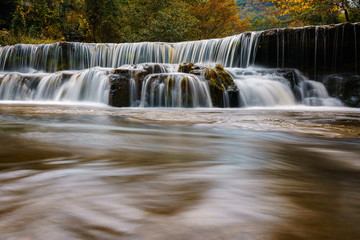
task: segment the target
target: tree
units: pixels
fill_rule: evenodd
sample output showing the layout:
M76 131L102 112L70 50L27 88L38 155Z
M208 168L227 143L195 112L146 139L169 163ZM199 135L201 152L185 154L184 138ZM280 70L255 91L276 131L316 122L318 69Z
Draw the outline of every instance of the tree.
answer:
M10 31L2 31L1 36L2 42L6 43L5 37L14 36L15 42L20 42L26 40L26 42L53 41L59 41L63 40L72 41L103 42L128 42L151 41L172 42L223 37L239 33L249 28L248 18L239 20L239 8L234 0L105 0L13 0L13 7L11 25L9 23ZM5 6L10 6L11 0L2 0ZM5 19L7 15L2 15L0 20Z
M152 41L170 42L190 40L189 39L195 29L198 20L193 16L189 10L189 4L183 1L175 0L161 0L157 1L149 0L133 0L128 2L128 6L124 8L122 20L124 26L122 30L123 34L123 40L127 42Z
M117 29L122 26L116 25L120 22L119 17L119 9L118 3L114 0L85 0L85 12L88 24L91 31L91 41L98 42L111 42L117 40L118 36Z
M288 26L287 18L279 15L279 10L275 7L274 3L264 2L257 0L237 0L237 4L240 8L240 19L244 20L249 18L251 26L250 30L256 31L263 30L271 28L275 28L284 27Z
M228 36L240 33L249 28L250 26L249 19L241 20L239 18L239 8L234 0L205 0L203 1L196 1L191 7L191 12L199 21L195 38L200 39L216 38Z
M347 22L353 21L359 21L360 19L357 17L350 17L348 13L352 13L355 15L360 11L360 7L359 0L261 0L273 3L280 9L282 15L288 15L292 16L293 20L303 21L307 23L323 24L334 23L341 21L341 14Z
M88 20L86 17L85 4L83 0L60 0L59 12L59 16L61 20L59 24L62 34L67 41L85 41L91 39L91 32Z
M16 0L1 0L0 3L0 29L7 28L5 29L9 29L11 26L11 22L13 15L14 12L16 8Z
M58 12L59 6L59 2L56 0L18 0L16 4L16 9L13 16L12 23L12 29L16 35L20 35L25 34L34 37L38 38L43 36L49 38L58 39L62 37L59 25L60 20Z

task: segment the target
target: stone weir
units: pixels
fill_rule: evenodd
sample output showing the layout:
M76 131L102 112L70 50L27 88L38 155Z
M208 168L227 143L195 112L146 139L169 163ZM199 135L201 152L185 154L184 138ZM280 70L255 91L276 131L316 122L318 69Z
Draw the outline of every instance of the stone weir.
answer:
M85 43L65 42L39 45L21 44L10 46L0 46L0 100L22 100L91 101L107 103L113 106L167 107L222 107L257 106L278 105L301 103L315 105L327 98L327 94L341 100L347 106L360 107L360 23L346 23L334 25L297 28L276 29L259 32L248 32L224 38L174 43L145 42L141 43ZM328 91L323 92L322 87L309 79L323 83ZM294 78L286 78L291 75L302 76L300 82ZM251 72L254 67L263 69L261 71ZM274 88L281 93L276 95ZM99 96L94 101L93 95ZM70 72L63 75L61 71ZM101 78L101 83L95 79Z
M50 72L65 70L80 70L93 67L100 67L117 68L125 64L136 64L148 62L159 63L180 64L185 62L221 64L225 67L242 67L259 66L269 68L297 68L307 77L314 80L321 80L329 74L358 74L360 70L360 23L345 23L336 25L318 26L313 26L298 28L275 29L259 32L248 32L226 38L174 43L145 42L141 43L86 43L66 42L36 45L28 44L22 44L0 47L0 71L13 71L28 72L34 70Z

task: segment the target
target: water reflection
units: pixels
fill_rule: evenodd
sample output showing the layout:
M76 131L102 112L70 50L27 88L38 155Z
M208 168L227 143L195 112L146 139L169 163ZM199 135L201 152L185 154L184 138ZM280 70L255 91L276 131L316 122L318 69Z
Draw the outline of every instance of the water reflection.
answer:
M277 148L273 149L274 155L274 159L278 158L282 160L275 160L277 167L266 172L275 179L272 189L278 194L283 196L294 204L293 214L287 218L288 222L276 235L276 239L356 239L360 237L360 228L358 223L360 222L360 202L359 204L360 196L359 192L360 186L359 149L357 144L344 144L337 141L320 141L315 144L287 144L277 145Z
M0 117L0 234L2 239L356 239L360 237L360 205L360 191L359 139L333 139L274 132L225 128L219 123L212 128L205 124L179 124L173 125L165 120L161 122L143 121L144 117L127 113L115 115L100 110L95 114L89 114L86 109L79 114L64 112L58 107L57 113L45 114L23 108L22 112L7 110ZM159 121L165 118L165 112L147 112ZM206 122L219 121L220 113L207 115ZM244 123L243 115L237 112L239 121ZM200 119L203 114L192 111ZM169 111L168 115L175 115L180 113ZM292 114L284 111L283 115Z

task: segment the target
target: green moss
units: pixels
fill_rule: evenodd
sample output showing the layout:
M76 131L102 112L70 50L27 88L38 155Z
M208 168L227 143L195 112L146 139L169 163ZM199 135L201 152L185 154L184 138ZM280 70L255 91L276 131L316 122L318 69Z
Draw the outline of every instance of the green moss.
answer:
M173 89L175 85L175 79L169 76L168 76L166 80L167 88L168 89Z
M179 64L178 71L178 72L189 73L191 73L192 69L193 71L194 63L190 62L191 63L186 64L188 63L184 63L180 65Z
M187 77L183 77L180 81L181 91L184 91L182 92L186 91L188 84L188 78Z
M205 69L205 79L209 81L210 85L210 91L212 102L215 107L221 107L223 104L223 95L224 91L236 92L238 90L236 85L231 76L225 71L224 67L218 64L215 68L210 69L210 68Z
M182 106L187 107L193 106L192 105L192 97L190 89L189 78L187 77L185 77L180 80L181 91L182 93Z
M215 66L215 70L220 71L224 71L224 67L222 65L218 64Z
M147 74L147 72L143 71L138 71L133 75L135 80L138 81L142 81Z
M175 85L175 79L169 76L168 76L166 80L167 97L167 100L170 101L171 99L171 88L172 90Z
M221 81L220 77L216 71L215 69L206 69L205 72L205 78L210 81L210 86L213 87L217 88L220 91L224 91L225 89Z
M60 71L70 69L70 67L68 61L63 61L62 63L58 64L57 65L55 71Z

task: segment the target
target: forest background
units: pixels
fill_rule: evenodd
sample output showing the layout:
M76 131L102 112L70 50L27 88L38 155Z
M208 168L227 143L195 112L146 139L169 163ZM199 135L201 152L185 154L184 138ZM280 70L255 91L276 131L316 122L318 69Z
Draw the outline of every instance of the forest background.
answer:
M310 25L334 24L342 22L360 22L360 0L222 0L0 0L0 45L7 45L19 43L44 43L64 41L103 42L111 42L115 43L126 42L156 41L163 42L174 42L216 38L238 34L245 31L262 30L281 27L294 27Z

